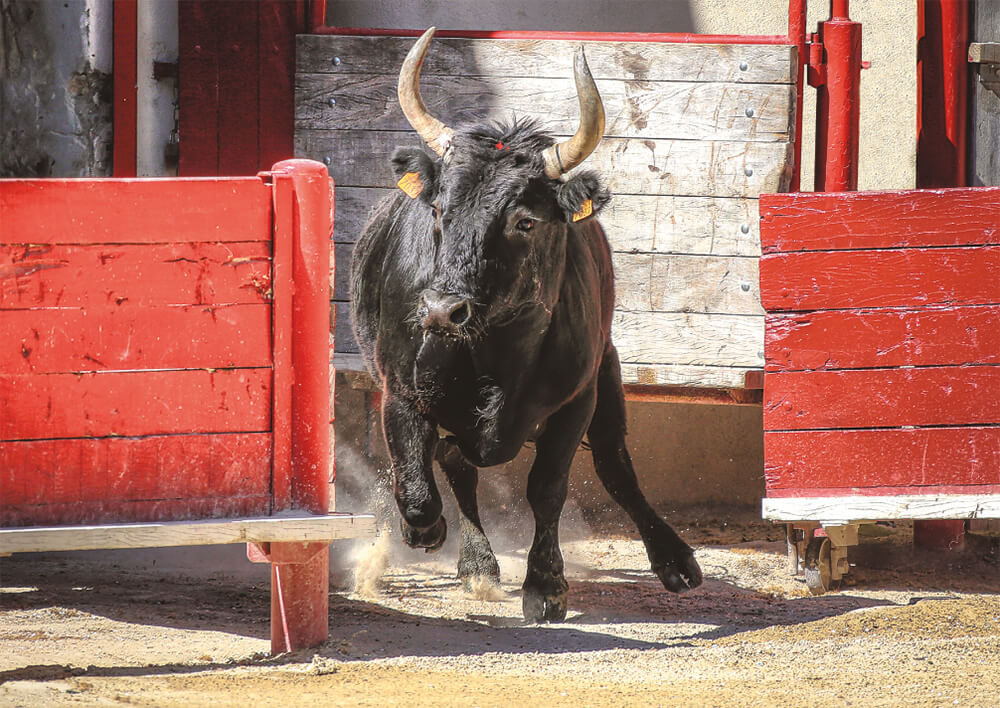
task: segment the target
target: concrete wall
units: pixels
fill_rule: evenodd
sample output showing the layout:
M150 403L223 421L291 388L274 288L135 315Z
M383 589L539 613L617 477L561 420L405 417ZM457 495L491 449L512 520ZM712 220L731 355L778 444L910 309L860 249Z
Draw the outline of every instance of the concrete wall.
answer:
M0 177L54 177L107 176L111 173L112 109L111 53L111 0L0 0L0 173Z

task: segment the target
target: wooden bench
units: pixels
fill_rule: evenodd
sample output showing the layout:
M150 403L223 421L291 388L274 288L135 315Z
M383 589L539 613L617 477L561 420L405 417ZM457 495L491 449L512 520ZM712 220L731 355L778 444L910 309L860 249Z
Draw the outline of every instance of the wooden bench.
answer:
M331 191L324 165L298 160L284 162L257 177L143 180L0 180L0 471L0 555L34 551L122 548L250 542L252 558L272 562L272 650L282 651L320 643L327 635L329 541L374 534L374 517L333 512L331 440L329 314Z
M835 585L847 570L846 548L857 542L857 526L861 521L1000 518L1000 283L1000 187L887 192L765 195L762 199L761 289L766 313L764 414L765 518L788 523L794 532L791 550L804 557L810 589L819 593Z
M792 179L798 55L794 45L583 41L607 114L606 138L581 168L601 172L615 196L602 218L615 252L617 300L614 334L629 392L666 386L732 389L759 388L763 359L763 318L758 289L758 195L788 189ZM305 35L298 38L295 134L296 154L326 162L337 183L337 225L334 236L338 267L333 303L338 313L335 342L338 369L362 369L347 314L347 274L352 246L373 204L395 186L388 159L395 146L421 144L399 109L395 92L399 66L414 40L408 37ZM421 92L431 112L454 124L475 118L508 119L514 114L539 118L560 137L575 130L578 108L571 67L571 55L581 41L553 39L469 39L436 37L422 70Z

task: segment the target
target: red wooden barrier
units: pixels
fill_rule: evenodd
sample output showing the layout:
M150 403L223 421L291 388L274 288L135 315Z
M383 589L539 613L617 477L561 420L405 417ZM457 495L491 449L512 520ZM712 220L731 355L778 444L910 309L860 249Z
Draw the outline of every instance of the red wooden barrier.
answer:
M329 361L332 195L324 165L291 159L256 177L170 180L0 180L0 485L0 554L29 547L5 545L16 531L20 539L73 524L88 524L79 534L100 532L105 524L258 517L299 510L332 524L301 536L270 530L241 539L261 542L251 555L272 562L272 649L284 651L320 643L327 637L328 539L369 533L364 523L350 533L339 527L355 518L328 516L332 478ZM119 547L104 537L96 547ZM179 528L164 526L176 541Z
M766 310L764 415L766 492L769 498L849 495L958 494L1000 494L1000 340L1000 188L883 193L803 194L763 195L761 201L763 257L760 266L762 301Z

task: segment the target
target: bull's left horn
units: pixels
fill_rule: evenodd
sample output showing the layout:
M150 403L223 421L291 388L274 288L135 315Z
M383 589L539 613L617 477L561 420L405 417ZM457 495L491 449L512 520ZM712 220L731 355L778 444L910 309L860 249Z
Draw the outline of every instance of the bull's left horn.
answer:
M400 71L398 83L398 99L403 112L409 123L435 153L440 156L444 155L453 137L454 131L429 113L420 95L419 82L421 68L430 43L437 28L431 27L424 33L407 54Z
M585 57L583 47L579 46L574 57L574 73L581 113L580 124L576 132L569 140L555 144L544 151L545 173L548 177L555 179L577 166L591 154L600 142L604 134L605 116L603 104Z

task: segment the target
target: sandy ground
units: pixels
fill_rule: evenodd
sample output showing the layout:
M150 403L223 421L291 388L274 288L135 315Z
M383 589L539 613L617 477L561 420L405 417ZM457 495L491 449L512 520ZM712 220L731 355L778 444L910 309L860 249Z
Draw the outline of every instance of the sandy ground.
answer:
M464 593L454 575L454 557L409 552L395 536L338 550L364 563L371 583L361 594L348 585L331 594L330 639L322 648L291 655L268 657L268 586L261 567L235 564L241 549L226 549L218 562L205 562L192 550L173 565L154 554L136 558L110 554L39 554L0 559L0 705L281 706L301 705L512 706L610 705L821 706L1000 706L1000 564L996 539L972 537L963 553L914 552L906 528L871 527L862 546L852 551L852 580L842 592L812 598L801 581L787 576L781 532L748 516L744 521L705 519L679 526L696 546L707 582L681 597L665 593L648 571L641 544L612 523L563 543L571 582L570 613L565 624L531 627L521 622L519 590L526 548L495 543L503 571L503 596L486 600ZM352 574L340 567L335 578L347 584Z

